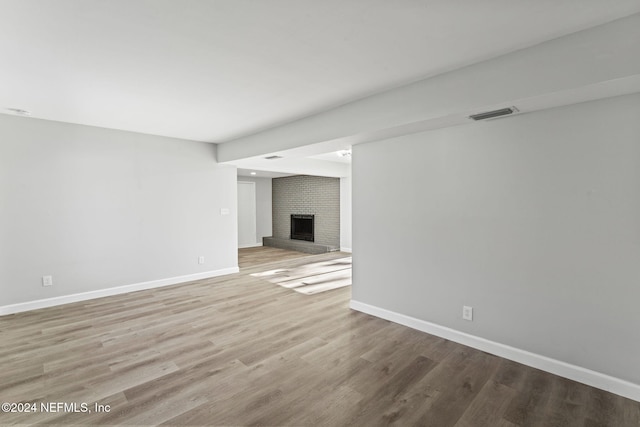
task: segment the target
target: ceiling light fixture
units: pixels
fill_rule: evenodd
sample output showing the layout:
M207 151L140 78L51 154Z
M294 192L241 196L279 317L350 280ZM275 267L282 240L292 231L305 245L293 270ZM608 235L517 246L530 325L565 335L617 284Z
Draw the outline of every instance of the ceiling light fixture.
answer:
M249 175L253 175L254 176L258 174L254 171L253 171L249 173L251 174Z
M7 108L6 110L16 115L26 116L30 116L31 114L31 112L27 110L16 108Z

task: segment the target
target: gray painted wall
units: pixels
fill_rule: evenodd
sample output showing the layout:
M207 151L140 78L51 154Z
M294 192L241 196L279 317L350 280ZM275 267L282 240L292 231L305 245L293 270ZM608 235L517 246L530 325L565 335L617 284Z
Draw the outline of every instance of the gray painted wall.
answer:
M290 214L314 214L315 236L315 243L336 246L340 246L340 179L336 178L300 175L273 179L273 237L290 239Z
M351 178L350 176L340 178L340 246L341 250L348 251L352 251L352 201Z
M353 148L353 198L354 300L424 320L640 384L638 326L640 322L640 138L640 95L635 94L538 112L358 145ZM462 305L474 307L474 322L461 320Z
M256 244L262 244L262 238L272 236L272 178L261 178L238 176L237 181L252 182L256 183L256 229L257 239Z
M237 267L236 204L236 168L216 165L215 146L210 144L5 115L0 115L0 306L228 268ZM54 286L42 287L42 275L53 275ZM230 215L221 216L220 208L230 208ZM198 256L205 256L205 264L198 264Z

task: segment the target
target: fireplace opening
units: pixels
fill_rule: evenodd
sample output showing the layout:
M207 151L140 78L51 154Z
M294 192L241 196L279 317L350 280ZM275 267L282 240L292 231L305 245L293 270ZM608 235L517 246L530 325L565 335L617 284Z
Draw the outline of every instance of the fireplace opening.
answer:
M291 239L299 240L303 240L307 241L314 242L314 215L309 215L291 214Z

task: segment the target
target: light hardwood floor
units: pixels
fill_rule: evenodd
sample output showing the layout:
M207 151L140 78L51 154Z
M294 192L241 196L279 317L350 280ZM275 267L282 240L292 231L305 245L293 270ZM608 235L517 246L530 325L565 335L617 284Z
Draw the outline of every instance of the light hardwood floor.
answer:
M308 297L248 275L265 268L255 252L253 261L238 274L8 316L0 317L0 399L4 402L68 402L111 405L108 413L0 413L0 425L43 423L69 425L223 425L360 426L392 425L407 426L639 426L640 418L639 403L349 309L350 287ZM282 267L346 256L342 252L280 260ZM279 264L267 258L270 266Z
M282 249L278 248L262 246L263 247L256 247L240 249L238 252L238 264L241 269L248 267L270 263L301 258L310 256L310 254L301 252Z

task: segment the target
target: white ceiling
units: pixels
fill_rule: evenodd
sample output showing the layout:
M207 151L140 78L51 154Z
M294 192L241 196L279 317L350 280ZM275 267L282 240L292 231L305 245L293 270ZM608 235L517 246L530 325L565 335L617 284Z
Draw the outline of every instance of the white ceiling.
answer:
M351 155L345 156L338 155L338 151L331 152L322 154L308 156L311 158L323 160L348 164L351 164ZM342 151L347 151L345 150L339 150Z
M17 108L30 110L33 117L210 142L221 142L285 123L371 94L538 43L640 11L640 0L482 0L321 0L55 0L0 0L0 109Z
M237 176L255 178L277 178L291 176L295 174L274 172L270 171L260 171L249 169L237 168Z

